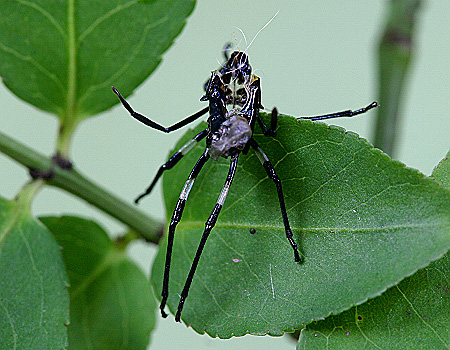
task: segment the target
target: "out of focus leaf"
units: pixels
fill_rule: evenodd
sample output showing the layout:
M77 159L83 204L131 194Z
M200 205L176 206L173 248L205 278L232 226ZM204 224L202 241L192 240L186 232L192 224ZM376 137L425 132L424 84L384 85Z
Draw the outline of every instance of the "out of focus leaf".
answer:
M59 244L63 247L63 255L71 283L70 292L70 307L71 321L69 327L69 349L121 349L125 350L134 349L146 349L155 323L155 309L156 305L152 291L147 279L138 267L129 259L122 250L115 247L104 230L93 221L71 216L45 217L40 219L51 230Z
M0 7L2 11L0 18L0 74L6 86L19 97L39 108L57 115L64 123L75 124L80 119L102 112L118 102L117 97L109 90L114 83L126 97L154 70L161 60L161 56L169 47L184 25L186 18L193 9L195 0L158 0L146 5L136 0L130 1L117 0L107 1L44 1L40 0L24 1L0 0Z
M31 217L28 209L14 201L8 201L0 198L0 349L64 349L67 345L67 330L66 325L69 321L69 297L67 288L68 283L60 248L48 230L40 223Z

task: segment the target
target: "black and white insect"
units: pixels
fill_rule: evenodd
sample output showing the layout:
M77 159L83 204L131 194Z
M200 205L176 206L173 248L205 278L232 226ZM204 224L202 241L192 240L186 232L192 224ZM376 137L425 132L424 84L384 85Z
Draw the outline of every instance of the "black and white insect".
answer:
M217 160L221 157L230 158L230 167L222 190L214 207L205 224L205 228L202 236L181 294L175 320L180 322L181 313L203 250L209 235L216 223L235 175L240 154L246 154L251 148L257 156L269 177L273 182L277 191L286 237L292 247L295 262L302 262L290 225L286 209L281 180L277 175L272 163L253 137L255 122L258 123L264 135L270 137L276 137L277 121L278 113L276 107L272 109L270 126L266 125L260 115L261 106L261 95L260 78L253 74L246 52L234 51L230 56L225 49L226 62L220 69L212 72L210 78L205 86L206 92L200 101L208 101L209 106L167 128L134 111L128 103L114 87L112 88L131 116L147 126L167 133L177 130L199 118L209 112L207 122L208 126L189 141L170 157L168 161L160 167L149 187L135 201L136 203L151 192L163 172L170 169L199 142L206 138L206 148L194 166L182 190L170 221L169 228L162 293L160 308L163 317L167 317L165 307L169 293L169 277L173 244L176 226L180 221L187 199L197 176L206 162L210 159ZM321 120L339 117L350 117L364 113L378 105L375 101L366 107L354 111L349 110L323 115L301 118L313 120ZM249 233L255 233L254 229Z

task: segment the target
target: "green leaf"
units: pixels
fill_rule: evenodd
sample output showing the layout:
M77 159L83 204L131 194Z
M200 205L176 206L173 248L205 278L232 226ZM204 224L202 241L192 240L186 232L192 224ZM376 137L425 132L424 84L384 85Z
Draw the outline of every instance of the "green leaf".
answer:
M205 247L181 317L198 332L225 338L249 333L278 335L350 308L380 294L388 288L443 255L450 247L450 194L434 181L388 157L355 134L338 127L280 116L277 138L264 137L257 130L255 138L268 155L282 181L288 212L294 235L306 260L303 264L295 264L292 250L286 239L275 188L252 151L240 157L236 177L218 221ZM216 162L210 161L201 172L194 186L175 236L168 306L174 312L207 217L213 208L226 177L229 159ZM164 190L168 213L172 212L185 179L205 146L201 143L164 177ZM164 240L153 266L152 279L158 295L161 290L166 244ZM177 149L203 127L204 123L184 136L177 145ZM256 234L249 234L249 228L256 228Z
M109 1L79 1L69 0L61 2L36 0L24 1L0 0L1 15L0 20L0 73L6 86L19 97L41 109L55 114L62 120L72 124L85 117L99 113L109 108L119 101L110 89L113 84L126 96L154 70L161 60L161 56L169 47L184 25L186 18L193 10L194 0L162 0L154 1L150 4L142 4L136 0L130 1L115 0Z
M437 166L433 169L432 176L438 181L445 187L450 190L450 163L449 159L450 155L450 151L449 151L444 159L441 160Z
M380 296L348 311L336 316L331 316L324 321L309 325L301 333L297 349L382 349L448 349L450 345L449 325L450 321L450 296L449 291L450 257L448 253L445 256L409 277Z
M149 4L154 3L159 0L137 0L144 4Z
M444 257L432 263L427 267L417 272L412 276L407 278L378 297L352 309L335 316L328 317L326 320L311 324L302 330L297 349L354 349L369 348L378 349L382 348L397 349L448 349L450 342L449 330L450 318L450 301L448 276L450 275L450 257L448 252ZM433 171L433 176L443 184L448 176L448 165L445 158Z
M29 209L15 201L6 201L0 197L0 344L2 349L62 349L67 347L67 326L69 315L69 300L67 288L67 279L60 249L51 235L43 225L31 217Z
M105 231L93 221L71 216L45 217L40 219L51 230L59 244L63 247L63 257L66 264L71 285L69 289L71 322L68 328L70 349L146 349L149 342L150 333L155 323L155 310L156 306L153 293L147 279L142 272L125 254L121 249L115 247Z

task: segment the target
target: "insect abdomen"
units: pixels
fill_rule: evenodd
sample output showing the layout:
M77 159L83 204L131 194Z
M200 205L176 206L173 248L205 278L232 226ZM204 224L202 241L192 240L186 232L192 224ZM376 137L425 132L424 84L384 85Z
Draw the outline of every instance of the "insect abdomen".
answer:
M208 151L209 156L216 161L220 156L226 158L242 151L252 136L252 130L247 120L240 115L234 114L230 118L223 122L216 132L212 136L210 145Z

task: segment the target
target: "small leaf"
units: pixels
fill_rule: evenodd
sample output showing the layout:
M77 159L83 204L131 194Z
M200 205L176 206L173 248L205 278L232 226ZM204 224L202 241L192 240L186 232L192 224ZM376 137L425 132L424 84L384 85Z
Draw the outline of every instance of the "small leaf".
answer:
M154 327L156 306L153 293L147 279L138 267L126 257L124 252L115 247L105 231L93 221L71 216L45 217L40 219L51 230L59 244L63 246L63 254L71 284L70 291L70 306L71 322L68 328L70 349L146 349L149 342L150 332Z
M286 238L275 188L253 152L240 156L237 174L216 226L207 242L183 310L182 319L198 332L226 338L248 333L277 335L300 328L304 325L350 308L380 294L388 288L443 255L450 246L450 194L436 183L418 172L390 159L363 139L338 127L280 116L277 138L264 137L257 130L255 138L268 155L282 181L290 222L305 259L303 264L295 264L292 250ZM171 272L169 306L172 312L177 308L179 297L207 218L213 208L226 177L230 160L208 161L195 183L176 233ZM175 168L164 176L164 191L168 214L172 212L185 180L205 146L200 144L192 152L185 156ZM161 289L166 244L164 240L152 269L152 280L159 295ZM202 128L204 124L184 136L177 145L176 150ZM256 234L249 234L250 228L256 228Z
M450 163L449 159L450 155L450 151L449 151L444 159L441 160L437 166L433 169L432 176L438 181L445 187L450 190Z
M69 298L67 288L67 279L60 249L51 235L43 225L32 218L28 209L15 202L10 202L0 198L0 344L2 349L65 349L67 345L67 330L66 325L69 320Z
M77 120L104 111L118 102L117 97L109 90L114 83L126 97L158 66L161 56L169 47L184 25L186 18L193 10L194 0L159 0L147 5L134 0L130 1L117 0L107 1L77 1L69 0L65 2L43 1L22 1L0 0L1 15L0 20L0 73L6 86L19 97L39 108L55 114L62 120L71 119Z

